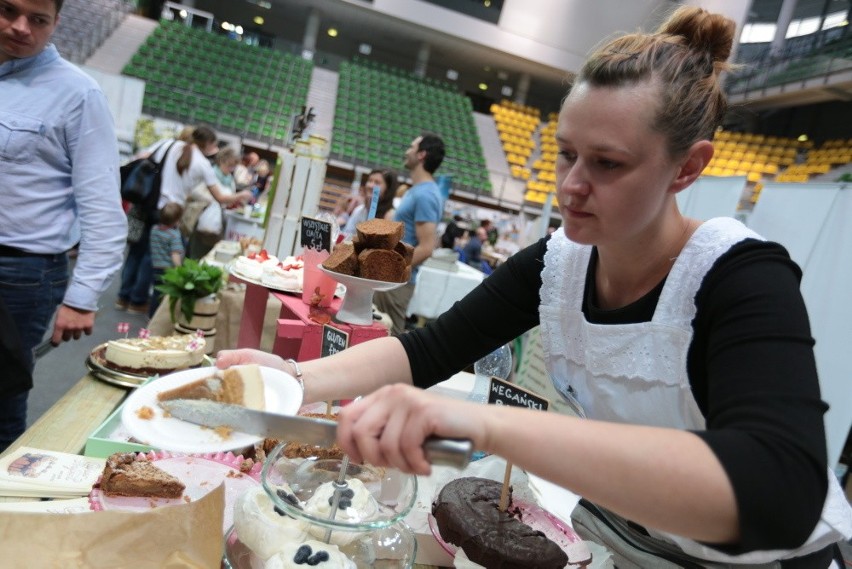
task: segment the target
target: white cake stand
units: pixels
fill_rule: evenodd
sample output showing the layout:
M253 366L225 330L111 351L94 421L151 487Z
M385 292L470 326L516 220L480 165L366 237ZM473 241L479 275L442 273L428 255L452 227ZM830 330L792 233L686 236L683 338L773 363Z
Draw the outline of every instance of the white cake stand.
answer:
M401 287L407 283L400 283L370 280L338 273L329 270L319 264L320 270L346 287L346 292L341 306L336 315L336 319L343 322L360 325L369 325L373 323L372 310L373 292L378 291L388 291Z

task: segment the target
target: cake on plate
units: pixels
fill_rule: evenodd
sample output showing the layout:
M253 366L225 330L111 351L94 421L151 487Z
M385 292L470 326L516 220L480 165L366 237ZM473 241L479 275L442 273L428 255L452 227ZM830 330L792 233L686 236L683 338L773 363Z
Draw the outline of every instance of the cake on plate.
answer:
M138 456L133 453L115 453L108 458L100 482L100 490L107 496L143 497L172 499L180 498L186 486L180 480L157 467L143 455Z
M113 369L140 374L154 374L180 370L199 365L205 354L206 343L203 337L188 335L154 336L146 338L124 338L107 341L103 356L107 366Z
M413 247L401 241L403 227L403 223L379 219L372 219L358 224L356 228L357 234L351 241L338 244L323 264L323 267L330 271L342 274L377 281L402 283L409 281L411 274L411 264L413 257Z
M509 507L504 511L498 510L503 483L488 479L473 477L464 477L452 481L443 487L433 505L432 512L442 539L461 548L471 561L485 567L520 568L530 567L562 569L569 563L568 556L559 545L539 531L533 529L522 521L518 511L512 507L510 490Z
M196 380L170 390L158 393L157 397L158 401L165 401L179 399L202 399L244 406L260 410L265 410L264 384L259 366L252 364L247 365L235 366L225 370L218 370L210 376Z

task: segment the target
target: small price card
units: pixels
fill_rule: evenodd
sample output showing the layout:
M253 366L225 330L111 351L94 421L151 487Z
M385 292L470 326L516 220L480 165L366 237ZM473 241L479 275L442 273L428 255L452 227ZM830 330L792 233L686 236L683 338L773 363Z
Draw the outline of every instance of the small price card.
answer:
M323 328L321 347L321 357L327 357L345 349L348 345L349 335L345 332L334 327L326 324Z
M317 251L331 251L331 238L332 228L331 223L304 216L301 218L300 237L300 243L302 247L313 249Z
M546 411L550 404L549 400L539 396L530 391L496 377L492 377L489 389L488 400L489 404L514 406Z

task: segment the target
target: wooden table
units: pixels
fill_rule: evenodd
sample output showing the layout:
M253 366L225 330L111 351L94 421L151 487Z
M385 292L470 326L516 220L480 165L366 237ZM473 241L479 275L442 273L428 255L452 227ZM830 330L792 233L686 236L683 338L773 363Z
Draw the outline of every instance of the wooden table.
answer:
M22 435L10 445L3 455L23 446L77 454L82 453L89 435L119 406L129 393L127 389L114 386L98 380L87 374L49 409ZM38 498L0 497L1 502L15 502L33 500ZM435 569L430 565L414 564L415 569Z

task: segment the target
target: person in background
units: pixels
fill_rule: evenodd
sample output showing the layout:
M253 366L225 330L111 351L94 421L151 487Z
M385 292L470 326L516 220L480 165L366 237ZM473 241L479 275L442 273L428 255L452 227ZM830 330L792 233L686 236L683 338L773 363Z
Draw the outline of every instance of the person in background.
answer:
M572 514L574 529L585 539L605 545L617 566L663 569L688 567L843 568L837 541L852 538L852 510L827 462L824 414L806 306L799 288L802 272L781 245L767 241L733 218L691 219L680 214L676 196L695 182L714 155L713 136L728 110L720 78L727 68L736 30L734 21L694 6L680 5L655 33L630 33L602 44L581 68L559 114L556 132L556 194L563 228L509 258L467 296L432 323L398 337L380 338L301 365L305 403L369 395L341 409L337 441L352 460L426 475L430 470L421 446L430 435L471 440L475 449L488 451L583 497ZM506 406L474 404L414 388L432 386L538 324L546 369L561 397L578 401L587 418ZM218 353L218 367L254 361L299 374L294 365L267 353L245 350Z
M222 207L213 197L208 188L202 183L194 188L188 200L186 210L183 216L183 223L187 228L191 227L189 234L189 258L198 260L205 256L224 236L225 231ZM236 193L236 184L233 174L235 168L239 161L236 151L230 147L224 147L217 153L213 169L223 194L232 195ZM219 227L214 231L199 225L199 220L203 212L209 208L216 210L219 214ZM192 216L194 220L187 217Z
M482 242L491 244L489 245L494 245L499 237L499 231L489 219L484 219L480 222L480 226L485 229L486 235L486 239Z
M269 190L272 175L269 162L265 160L260 160L256 166L256 178L254 186L251 190L252 194L252 203L257 203L261 196Z
M62 0L1 0L0 7L0 156L0 294L20 339L20 357L31 374L34 367L33 348L41 342L53 317L51 343L55 345L93 333L99 300L120 267L127 231L126 217L122 209L119 190L119 154L114 126L106 98L96 82L76 66L64 60L49 40L59 22ZM0 379L0 452L25 430L28 393L32 382L5 389ZM79 242L79 254L71 277L66 253Z
M452 220L447 225L444 232L441 237L441 247L448 249L455 249L457 245L457 240L463 238L467 232L467 230L459 225L465 221L459 214L453 216Z
M255 168L260 160L259 155L255 152L245 152L234 171L234 177L236 184L237 190L250 189L254 187L256 179L256 173Z
M181 234L178 228L178 224L184 208L179 204L170 201L159 211L159 222L152 227L150 239L151 259L153 270L153 279L154 287L151 294L149 316L152 317L160 303L162 293L155 287L162 283L162 278L166 269L181 265L185 251Z
M480 225L475 231L463 249L463 252L465 260L469 265L478 269L482 268L482 256L481 256L483 245L488 243L488 236L485 228Z
M414 283L419 265L432 255L437 243L436 230L442 216L443 199L433 176L443 161L445 153L444 141L434 133L425 133L413 140L404 157L404 165L410 174L413 184L405 193L394 215L394 220L402 222L404 227L403 241L414 247L411 280L403 286L390 291L374 293L374 301L379 310L387 314L393 322L392 335L398 335L404 332L408 305L414 291Z
M184 206L191 191L200 183L204 183L216 201L224 205L235 205L248 202L252 193L246 189L231 195L222 189L207 156L215 154L218 150L216 133L207 126L199 126L194 129L191 142L176 141L160 144L153 153L154 161L162 160L161 187L158 208L162 208L166 203L173 202ZM150 219L141 239L129 246L121 277L121 285L115 305L116 309L136 314L147 314L149 310L148 303L152 278L152 270L150 252L150 229L158 220Z
M343 234L348 237L354 235L356 224L366 220L370 209L374 187L379 186L379 199L377 204L375 217L379 219L393 219L393 202L395 195L397 183L396 173L392 170L386 169L374 169L369 173L365 182L360 188L361 200L349 216L343 229Z

